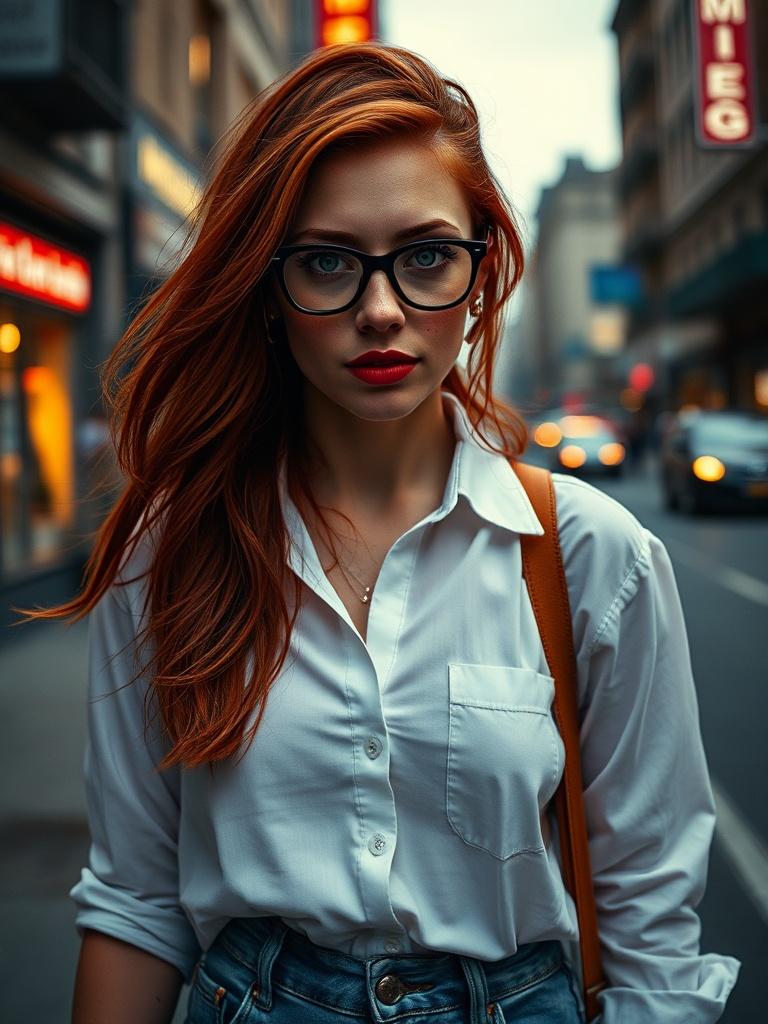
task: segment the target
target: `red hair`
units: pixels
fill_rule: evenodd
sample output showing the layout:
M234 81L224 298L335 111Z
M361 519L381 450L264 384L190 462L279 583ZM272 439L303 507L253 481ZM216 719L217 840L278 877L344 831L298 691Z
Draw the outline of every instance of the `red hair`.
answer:
M190 224L182 260L131 322L101 372L118 462L126 481L120 495L96 534L80 593L69 602L50 609L19 609L27 618L84 617L111 586L133 581L123 575L141 537L151 538L151 561L136 578L146 578L142 640L151 650L145 708L161 715L170 747L160 766L192 767L229 758L252 740L263 716L268 691L284 664L300 602L299 580L287 569L288 539L278 492L278 467L301 448L301 376L286 346L266 344L265 305L271 256L287 234L315 159L333 145L406 133L425 135L450 173L465 186L476 228L488 225L490 243L482 310L467 338L474 343L466 372L454 367L442 385L459 399L474 426L497 451L515 457L525 448L526 430L521 417L492 395L492 377L505 305L523 273L523 249L514 214L483 156L476 107L461 85L440 76L424 58L399 47L372 44L332 46L312 53L303 64L263 91L238 117Z

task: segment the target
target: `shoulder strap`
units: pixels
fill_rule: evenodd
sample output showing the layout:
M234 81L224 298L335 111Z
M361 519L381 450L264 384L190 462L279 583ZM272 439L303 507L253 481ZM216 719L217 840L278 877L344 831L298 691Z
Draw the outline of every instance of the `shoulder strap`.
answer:
M554 798L558 824L565 884L576 905L579 927L585 1005L588 1021L599 1013L597 995L606 985L602 969L595 902L590 862L581 773L576 664L568 593L558 535L555 495L550 472L541 468L513 461L513 466L546 533L541 536L521 534L523 571L549 667L555 681L554 714L565 748L565 764L563 778Z

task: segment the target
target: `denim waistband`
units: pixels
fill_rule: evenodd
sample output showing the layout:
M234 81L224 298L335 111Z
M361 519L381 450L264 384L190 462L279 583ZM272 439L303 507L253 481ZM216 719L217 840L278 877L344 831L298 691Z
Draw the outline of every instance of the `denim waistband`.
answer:
M243 992L250 986L254 1002L268 1011L272 1005L272 986L290 991L305 999L352 1016L369 1017L375 1021L394 1022L422 1012L431 1014L467 1006L470 1024L488 1024L490 1003L534 984L558 970L563 961L562 946L554 940L520 946L516 953L498 961L484 961L454 953L378 955L362 959L320 946L274 917L231 919L202 958L201 966L216 976L231 978Z

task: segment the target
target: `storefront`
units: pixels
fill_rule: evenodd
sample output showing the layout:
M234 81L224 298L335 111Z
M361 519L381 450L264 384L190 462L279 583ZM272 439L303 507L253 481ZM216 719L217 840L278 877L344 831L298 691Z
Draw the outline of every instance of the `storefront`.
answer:
M22 225L0 219L0 524L0 564L3 592L10 593L38 575L71 561L79 541L78 488L77 360L78 340L91 307L91 267L88 259L55 241L28 230Z

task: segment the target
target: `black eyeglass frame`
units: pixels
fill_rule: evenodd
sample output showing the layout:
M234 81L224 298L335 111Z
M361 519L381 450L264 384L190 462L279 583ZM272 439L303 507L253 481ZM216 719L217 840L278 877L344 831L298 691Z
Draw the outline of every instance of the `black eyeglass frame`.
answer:
M350 247L329 243L306 243L282 246L277 249L271 261L284 294L291 306L300 312L318 316L333 315L350 309L362 296L374 271L382 270L399 298L412 308L427 311L438 311L452 308L462 303L468 296L475 282L480 263L486 254L488 244L486 240L463 239L454 237L437 237L411 241L383 255L373 255ZM464 293L455 301L439 306L419 304L409 299L400 286L394 271L395 259L403 252L416 247L435 244L446 244L462 248L470 253L472 264L468 285ZM318 251L351 254L359 260L362 266L362 273L356 292L348 302L331 310L314 310L303 307L294 300L289 291L285 278L285 260L294 253L303 251Z

